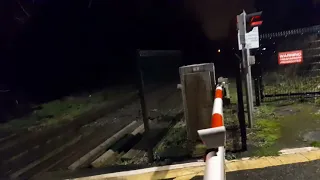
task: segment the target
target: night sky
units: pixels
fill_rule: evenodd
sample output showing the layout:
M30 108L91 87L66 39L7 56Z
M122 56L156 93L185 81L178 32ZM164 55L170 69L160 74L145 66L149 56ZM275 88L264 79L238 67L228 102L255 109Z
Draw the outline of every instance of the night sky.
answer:
M191 10L193 14L202 25L202 27L207 37L212 40L222 39L227 37L229 28L229 22L236 18L236 15L240 13L243 9L247 12L254 12L255 8L254 7L254 0L218 0L220 1L214 0L187 0L187 7Z
M34 99L54 98L87 88L99 88L119 82L134 82L135 49L177 49L183 52L182 58L184 64L207 62L215 62L220 72L234 57L229 56L228 48L236 42L236 32L235 17L244 9L248 12L263 10L264 25L260 28L262 32L269 32L312 25L319 23L319 12L312 0L284 0L280 1L272 0L184 0L139 0L133 1L115 0L103 1L93 0L89 6L89 0L26 0L14 1L4 0L0 6L0 59L1 87L7 87L19 94ZM221 53L217 53L217 49L221 49Z

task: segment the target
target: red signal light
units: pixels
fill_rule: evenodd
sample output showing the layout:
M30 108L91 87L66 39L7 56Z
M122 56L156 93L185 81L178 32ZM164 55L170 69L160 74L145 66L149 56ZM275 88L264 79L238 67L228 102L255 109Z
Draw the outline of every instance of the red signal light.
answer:
M253 27L259 26L262 25L263 21L255 21L257 22L252 22L249 24Z
M262 17L260 15L256 15L256 16L251 17L250 21L252 22L260 19Z
M261 20L261 16L260 15L256 15L256 16L251 17L250 22L250 26L253 27L259 26L262 25L263 21Z

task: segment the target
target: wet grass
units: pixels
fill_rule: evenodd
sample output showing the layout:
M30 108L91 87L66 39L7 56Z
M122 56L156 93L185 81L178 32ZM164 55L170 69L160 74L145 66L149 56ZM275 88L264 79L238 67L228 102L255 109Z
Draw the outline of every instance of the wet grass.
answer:
M311 142L307 142L303 139L303 135L308 132L315 130L320 127L320 116L317 112L317 105L312 102L302 102L298 100L294 102L285 102L287 101L269 103L257 108L255 115L256 122L253 128L249 137L249 142L253 145L255 150L252 154L255 156L260 156L277 155L279 150L286 148L293 148L309 146ZM318 143L314 143L315 146Z
M264 103L264 106L258 107L255 113L256 124L252 131L251 136L249 140L257 149L254 154L261 155L277 154L277 151L283 148L291 148L307 146L311 145L316 146L318 142L306 142L303 138L304 134L320 127L319 121L320 117L317 111L320 104L320 99L309 99L301 97L287 97L280 100L278 99L272 102ZM263 78L264 88L264 94L284 94L320 91L319 83L320 81L320 76L307 76L307 74L303 76L298 76L290 71L281 73L277 72L272 72L264 74Z
M254 156L267 156L278 155L278 151L281 149L276 148L273 146L280 137L281 136L280 129L280 124L279 122L271 121L267 119L263 119L265 120L258 120L256 124L253 131L254 131L254 136L251 136L251 140L255 146L257 148L256 149L253 153Z
M224 115L224 123L226 127L231 127L238 126L239 122L238 124L237 109L237 102L238 100L237 95L236 84L234 80L232 79L230 79L228 84L230 96L230 105L226 106L224 105L223 113Z
M81 115L81 114L101 105L107 101L114 98L122 93L110 90L103 90L105 91L97 92L92 94L86 93L80 95L76 95L65 97L61 99L38 105L33 107L34 110L29 114L24 116L24 117L11 120L6 123L0 125L0 130L18 130L25 129L32 130L47 127L53 127L65 123L72 121L75 117Z
M188 158L203 157L207 149L201 142L191 142L187 140L187 136L186 125L184 121L179 121L175 126L171 128L163 139L155 149L155 153L158 159L164 161L169 159L171 160L175 159ZM224 122L227 129L238 129L237 106L237 94L235 86L233 83L230 83L231 86L230 91L230 97L231 101L230 105L224 105ZM233 150L233 139L230 138L227 143L227 149ZM235 138L240 138L237 133Z
M306 146L310 146L310 142L305 142L302 136L306 133L320 128L320 113L317 112L320 106L320 99L311 100L307 98L291 98L291 100L287 99L262 103L261 107L256 107L254 113L254 125L252 129L247 128L248 138L248 149L249 151L242 154L235 154L236 157L251 156L269 156L278 155L279 151L284 148L293 148ZM230 92L231 100L233 103L237 101L236 94L236 88L235 81L230 81ZM238 120L236 114L232 111L224 108L224 117L232 117L229 119L236 119L233 121L235 125ZM279 91L284 89L282 85L278 85L274 90L278 90L277 93L284 93ZM290 86L291 90L294 90L294 85ZM228 118L225 118L226 123L228 123ZM314 146L318 143L312 142ZM313 86L316 84L312 81Z
M231 104L236 104L237 102L237 93L236 84L235 80L231 79L231 81L230 79L228 83L230 98Z
M273 73L266 75L263 77L265 84L264 90L265 94L275 94L290 93L319 91L320 89L319 85L320 80L320 76L309 77L303 76L286 76L282 74Z
M242 147L239 141L240 136L239 132L235 132L235 136L230 136L230 129L227 135L227 141L226 148L229 152L226 154L228 159L231 159L250 156L274 156L278 155L280 150L284 148L292 148L308 146L312 145L318 147L320 143L318 142L308 142L304 141L302 136L306 133L320 128L320 112L318 112L320 105L320 100L316 100L310 101L310 99L298 98L294 99L288 100L287 99L278 101L261 103L263 104L259 107L255 107L254 116L254 124L253 128L247 128L248 140L248 151L239 153L230 153L230 150L234 150L234 142L239 142L238 147ZM224 114L224 122L226 127L237 129L239 127L237 113L237 95L235 81L231 80L229 84L229 88L231 104L228 106L224 106L223 112ZM161 148L161 152L171 146L180 146L180 150L186 147L188 148L186 138L186 131L182 129L169 131L167 143ZM205 147L196 147L200 145L195 144L194 147L199 150L200 154L205 151ZM183 131L185 134L176 131ZM174 153L179 154L179 150Z
M320 148L320 142L319 141L315 141L311 143L311 146Z
M313 145L314 146L320 145L316 142L307 142L303 139L303 135L308 132L313 131L320 128L320 112L318 112L320 105L320 99L300 98L296 98L292 97L291 100L288 98L271 102L265 102L259 107L255 107L254 116L254 124L253 128L247 128L248 140L248 151L244 153L237 153L233 154L236 158L246 156L269 156L278 155L280 150L284 148L293 148ZM292 81L288 82L284 80L277 82L279 78L277 74L274 81L270 81L271 85L265 87L265 93L268 94L278 93L301 92L315 89L320 81L319 77L308 79L308 81L304 78L296 78ZM235 111L224 107L225 124L232 122L231 124L237 124L238 119ZM236 84L234 80L230 80L229 88L230 88L231 105L237 103L237 99ZM244 102L246 99L244 96ZM228 138L227 140L227 146L228 144Z
M177 161L183 161L192 158L202 158L205 153L207 149L205 145L201 142L200 141L194 142L188 140L187 137L186 125L184 121L180 121L170 129L166 135L158 145L156 146L155 151L156 160L161 164L161 163L165 163Z
M280 137L281 137L280 124L279 120L275 115L274 111L275 107L271 106L263 105L259 107L255 110L254 117L255 122L253 128L249 130L248 137L248 143L253 147L253 151L250 154L254 156L268 156L277 155L279 150L273 146Z
M170 128L170 129L160 143L156 146L155 150L156 158L160 160L160 159L164 159L166 158L184 156L182 155L190 154L191 151L188 150L188 142L186 137L187 137L186 125L184 121L179 121L177 124Z

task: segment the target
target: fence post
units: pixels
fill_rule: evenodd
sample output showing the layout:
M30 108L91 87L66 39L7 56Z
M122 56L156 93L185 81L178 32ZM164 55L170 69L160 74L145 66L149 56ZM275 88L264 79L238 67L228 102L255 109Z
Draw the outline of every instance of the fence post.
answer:
M260 95L260 86L259 79L260 78L256 77L254 79L255 95L256 101L256 106L260 106L261 105L261 101L260 103L261 100Z
M262 58L258 58L257 66L257 70L258 74L257 72L258 84L259 88L260 102L263 102L264 98L264 94L263 90L264 90L262 79L262 68L260 60Z
M262 80L262 75L260 75L259 78L259 86L260 92L261 102L265 101L264 100L264 88Z
M140 62L140 50L137 50L136 53L136 62L138 77L138 93L140 100L140 102L142 117L144 125L146 140L147 138L149 143L150 135L150 128L148 118L148 114L147 107L145 99L144 88L144 84L143 75ZM148 159L149 162L153 162L153 149L148 142L148 147L147 151Z
M238 60L236 64L236 81L237 97L237 101L238 109L237 113L239 124L240 132L241 136L241 140L242 150L245 151L247 150L247 138L246 127L245 116L244 107L243 96L242 81L242 77L243 65L242 60L238 54L236 52L235 55L236 56Z
M242 64L241 61L238 65L237 71L236 82L237 94L238 108L238 112L237 112L239 124L240 129L241 139L242 150L247 150L247 141L246 126L244 109L243 94L242 84L242 80L241 71Z

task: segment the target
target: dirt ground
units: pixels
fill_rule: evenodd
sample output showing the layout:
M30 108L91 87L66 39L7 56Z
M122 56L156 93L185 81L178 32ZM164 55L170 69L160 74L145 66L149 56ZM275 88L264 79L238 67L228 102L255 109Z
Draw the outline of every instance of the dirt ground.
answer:
M227 129L226 156L227 159L232 159L251 156L261 156L278 155L281 149L290 148L296 148L310 146L319 146L320 139L320 106L318 99L302 99L300 98L288 100L279 100L264 102L259 107L255 107L254 112L254 124L253 128L247 128L247 141L248 151L243 152L241 149L241 142L238 118L237 115L237 95L235 82L231 81L229 85L230 89L231 104L224 107L224 122ZM159 159L165 164L171 163L175 161L187 160L193 159L193 157L199 157L203 156L206 148L201 143L194 145L191 149L187 145L185 125L185 121L181 121L171 128L161 144L156 151Z
M248 146L248 152L231 153L229 158L233 158L251 156L260 156L277 155L281 149L290 148L296 148L308 146L317 146L319 141L314 138L306 138L308 135L315 136L320 129L320 125L319 100L315 98L308 98L290 97L292 98L273 99L269 99L262 103L260 107L255 107L254 112L254 124L253 128L247 128ZM226 108L225 113L226 117L232 117L231 119L225 118L226 123L230 122L233 124L237 124L236 110L236 106L237 101L235 83L231 81L230 90L232 102L231 109ZM232 142L240 141L239 138Z
M38 173L46 171L55 170L66 169L69 165L112 135L134 120L137 120L141 122L140 109L140 103L137 99L129 103L127 102L122 105L122 109L117 105L113 111L102 117L97 116L95 120L90 122L86 121L88 117L83 117L83 122L67 128L57 129L53 129L42 134L33 133L27 136L16 137L14 141L9 139L2 141L0 150L1 154L1 163L0 167L1 177L25 178L29 178ZM168 96L177 91L176 84L172 84L159 87L153 91L146 94L146 99L150 115L150 119L159 117L165 112L167 112L181 102L174 100Z

